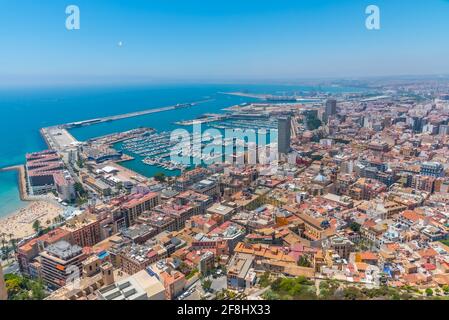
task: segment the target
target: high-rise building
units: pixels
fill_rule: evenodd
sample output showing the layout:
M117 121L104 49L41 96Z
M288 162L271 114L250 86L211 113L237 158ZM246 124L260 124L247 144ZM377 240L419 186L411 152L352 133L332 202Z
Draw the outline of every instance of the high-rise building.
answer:
M443 135L449 135L449 125L440 125L439 128L439 135L445 136Z
M7 293L5 281L3 275L2 267L1 264L1 260L0 263L0 300L7 300Z
M291 119L288 115L287 117L282 117L278 119L278 149L279 153L286 154L290 152L291 134Z
M325 122L326 120L326 123L330 116L337 114L337 101L334 99L329 99L326 101L325 108Z
M426 123L425 119L423 117L419 117L417 116L412 118L413 126L413 131L416 133L421 133L423 130L423 128Z
M33 277L37 276L37 274L33 274L32 265L34 261L38 256L40 252L44 251L46 247L50 245L58 242L62 240L72 242L72 237L71 233L67 231L60 228L57 228L37 238L35 238L21 245L18 249L17 258L19 265L21 273L28 276Z
M206 274L214 268L215 258L214 254L210 251L206 251L201 257L198 266L198 270L199 270L201 274Z
M94 246L96 244L101 241L101 232L100 223L95 215L91 214L89 212L85 212L67 221L65 225L60 228L71 233L72 239L72 243L84 247Z
M65 241L60 241L47 247L46 250L40 253L42 264L42 273L43 281L52 288L56 289L66 285L66 281L78 275L81 276L82 268L82 261L86 259L86 255L81 247L77 245L72 245Z

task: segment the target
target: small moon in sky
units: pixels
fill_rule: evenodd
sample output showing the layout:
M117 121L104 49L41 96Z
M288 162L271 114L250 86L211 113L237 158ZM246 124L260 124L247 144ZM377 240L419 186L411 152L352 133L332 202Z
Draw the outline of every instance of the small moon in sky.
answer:
M119 46L117 47L122 47L123 46L123 42L121 41L119 41L117 45Z

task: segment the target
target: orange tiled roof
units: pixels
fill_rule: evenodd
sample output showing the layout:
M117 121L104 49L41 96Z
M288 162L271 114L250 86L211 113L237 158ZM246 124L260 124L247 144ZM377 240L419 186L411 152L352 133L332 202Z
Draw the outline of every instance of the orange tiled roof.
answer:
M406 210L401 213L401 214L403 217L413 222L415 222L421 219L423 219L423 216L420 215L414 211L410 210Z

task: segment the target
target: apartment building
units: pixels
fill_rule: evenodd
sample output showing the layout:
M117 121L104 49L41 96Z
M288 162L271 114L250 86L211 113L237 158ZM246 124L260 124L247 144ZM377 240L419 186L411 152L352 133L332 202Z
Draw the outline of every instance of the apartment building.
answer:
M74 278L82 276L82 262L86 259L87 255L83 251L81 247L77 245L72 245L65 241L61 241L48 246L44 251L39 254L41 258L42 268L42 277L44 282L50 287L56 289L60 287L65 286L68 280Z
M71 234L72 239L73 243L81 247L92 247L97 243L101 241L100 223L95 215L89 213L89 212L85 212L67 221L66 221L65 225L60 228L65 230Z

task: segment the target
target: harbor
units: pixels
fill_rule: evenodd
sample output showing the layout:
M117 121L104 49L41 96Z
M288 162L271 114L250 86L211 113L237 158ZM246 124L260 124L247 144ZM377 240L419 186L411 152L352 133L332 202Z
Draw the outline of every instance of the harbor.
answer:
M177 170L184 170L190 167L190 164L186 164L180 163L176 163L170 160L170 156L175 154L184 159L188 159L189 163L191 159L200 159L204 161L208 161L212 160L212 155L202 155L201 151L206 145L206 141L213 140L222 137L218 136L212 136L206 133L202 135L200 134L193 134L191 139L187 142L183 143L178 141L171 140L171 132L161 132L159 133L152 133L141 137L129 139L123 142L119 147L125 152L137 155L143 158L142 161L145 164L162 168L170 171ZM200 146L200 150L196 150L195 146ZM183 154L184 150L188 150L188 154Z

